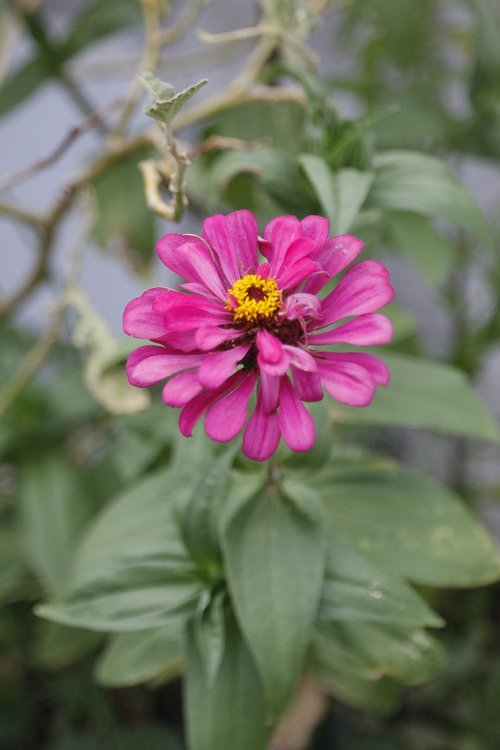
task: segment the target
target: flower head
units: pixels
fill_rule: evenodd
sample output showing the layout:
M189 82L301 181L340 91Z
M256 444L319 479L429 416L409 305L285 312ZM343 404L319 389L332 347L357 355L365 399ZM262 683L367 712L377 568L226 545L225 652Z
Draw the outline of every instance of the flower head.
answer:
M177 290L154 287L129 303L124 311L124 329L127 334L155 342L138 348L128 358L127 373L130 383L143 388L166 379L162 399L170 406L181 408L179 423L181 434L190 436L197 421L205 415L205 430L212 439L226 443L244 428L243 451L250 459L265 460L276 451L281 436L293 451L307 451L315 444L315 425L304 403L323 400L323 390L342 403L364 407L372 401L377 385L388 385L389 369L378 357L362 352L330 351L332 344L363 346L384 344L392 339L392 325L388 318L375 312L394 297L387 269L380 263L369 259L351 266L333 289L321 297L317 296L333 276L347 268L363 249L363 242L350 234L328 238L328 220L312 215L301 221L291 215L273 219L259 238L256 218L247 210L209 217L204 223L203 236L170 234L159 240L157 251L164 264L188 281ZM249 401L256 390L255 406L248 420Z

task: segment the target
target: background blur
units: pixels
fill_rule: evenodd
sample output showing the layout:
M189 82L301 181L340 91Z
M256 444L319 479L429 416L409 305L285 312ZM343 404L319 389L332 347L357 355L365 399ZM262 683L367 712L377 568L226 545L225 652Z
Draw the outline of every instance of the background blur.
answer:
M487 217L496 239L489 246L474 234L438 221L441 240L392 228L391 232L365 231L372 257L384 257L394 275L404 347L453 363L471 377L493 416L500 418L500 324L498 308L500 271L500 7L495 0L359 0L331 1L320 24L312 27L308 45L317 58L317 77L331 96L341 120L371 116L366 127L381 149L419 149L445 159L458 173ZM54 381L49 368L40 384L63 404L51 423L42 395L30 386L5 427L0 428L0 512L5 524L0 560L0 593L6 605L0 616L0 750L125 750L141 743L150 750L181 747L180 685L107 689L94 683L91 670L100 644L83 635L78 647L51 640L30 612L43 586L19 555L28 543L14 527L12 508L20 480L15 456L36 454L40 441L53 439L73 453L77 465L103 449L104 420L96 433L85 425L93 413L86 389L73 383L71 369L78 356L59 345L52 366L70 374ZM143 34L139 13L117 0L102 3L110 31L95 40L87 30L87 39L64 64L67 80L45 73L39 61L41 31L30 19L37 18L51 40L65 40L78 26L78 18L92 7L88 0L29 0L9 3L3 0L0 31L0 202L28 208L37 215L49 209L85 164L99 152L102 137L96 127L85 128L63 155L25 179L9 183L9 177L49 155L85 117L83 110L104 110L103 123L113 121L113 102L127 94L140 60ZM399 711L385 718L334 701L310 748L317 750L496 750L500 745L500 649L498 642L500 599L497 587L457 592L432 592L432 603L450 623L443 636L450 656L444 674L426 686L406 690ZM125 172L94 188L106 219L85 243L79 278L86 303L116 337L121 333L121 314L126 303L148 286L174 281L153 257L154 241L173 226L160 218L150 224L140 187ZM209 81L192 102L199 105L227 87L251 56L257 42L251 37L214 44L199 38L198 29L216 34L255 25L261 10L252 0L214 0L203 5L184 35L163 50L156 74L180 90L205 76ZM485 443L407 431L381 433L376 439L414 465L447 482L478 510L494 536L500 540L500 472L498 448ZM45 279L11 309L2 333L0 376L5 384L15 365L50 322L51 305L65 279L70 252L82 231L82 217L70 210L56 237ZM210 154L193 166L188 182L191 207L174 231L198 232L202 216L209 208L240 206L249 187L226 173L218 186L203 179L216 162ZM35 262L32 227L10 218L0 211L0 295L8 301L13 291L22 287ZM182 139L194 145L213 132L248 138L236 115L218 115L181 130ZM132 228L108 209L115 195L129 203ZM168 24L175 26L193 3L173 2ZM130 133L140 133L148 124L140 106L130 121ZM288 67L273 73L280 81L296 83ZM111 486L93 498L97 508L111 492ZM308 92L313 78L297 80ZM78 102L71 80L85 97ZM280 122L274 124L274 139L280 138ZM274 205L282 204L270 188Z

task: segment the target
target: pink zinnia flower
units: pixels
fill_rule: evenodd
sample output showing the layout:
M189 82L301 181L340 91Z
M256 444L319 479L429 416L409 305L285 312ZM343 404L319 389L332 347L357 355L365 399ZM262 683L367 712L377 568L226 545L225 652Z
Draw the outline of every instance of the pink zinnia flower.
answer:
M161 238L156 249L163 263L187 280L179 291L158 287L149 290L128 304L124 313L124 331L131 336L150 339L155 344L142 346L131 354L126 365L129 382L144 388L168 378L163 390L163 400L170 406L181 408L179 423L181 434L191 437L194 426L204 414L206 432L213 440L224 442L232 440L245 427L242 450L250 459L265 460L276 451L281 436L293 451L308 451L315 442L315 425L303 402L321 401L324 389L339 402L355 406L366 406L372 401L377 385L388 385L389 369L379 358L367 353L326 351L321 347L339 344L360 346L385 344L393 338L390 319L374 312L394 298L388 271L381 263L369 259L353 265L324 298L316 296L334 275L344 270L362 250L363 242L350 234L328 238L329 223L325 218L310 215L301 221L291 215L273 219L259 238L256 218L247 210L207 218L203 226L203 236L170 234ZM248 407L254 388L257 392L255 408L247 422Z

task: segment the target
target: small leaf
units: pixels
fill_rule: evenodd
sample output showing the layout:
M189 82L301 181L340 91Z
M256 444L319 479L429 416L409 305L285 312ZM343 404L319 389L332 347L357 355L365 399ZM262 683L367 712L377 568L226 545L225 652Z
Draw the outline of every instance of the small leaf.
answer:
M200 597L198 609L194 617L194 632L199 653L208 683L212 687L218 672L224 654L225 642L224 605L226 595L225 591L220 591L212 597L207 593L206 597Z
M172 85L165 83L149 72L144 72L139 78L149 90L152 95L154 104L145 108L146 114L164 123L168 126L180 110L192 96L208 82L208 79L203 79L177 93Z
M189 750L237 750L265 750L272 727L267 720L265 703L257 672L247 647L232 614L228 612L225 623L225 652L213 685L208 681L193 629L189 630L187 660L187 672L185 680L185 700Z
M222 503L226 497L230 479L232 463L238 447L236 444L224 451L222 455L216 459L212 466L197 485L182 513L181 529L184 542L191 556L201 568L210 573L218 573L220 566L220 553L216 530L216 507Z
M424 428L447 434L467 436L497 441L499 437L499 430L493 419L474 392L467 379L461 371L449 365L420 358L384 352L382 357L390 367L391 381L387 389L379 389L372 404L364 408L356 408L336 404L333 408L334 419L353 424L393 425Z
M96 680L101 684L108 687L132 686L155 679L166 681L178 675L182 670L185 658L184 625L181 620L174 619L159 628L114 634L97 662L95 674Z
M336 234L343 234L349 232L364 202L373 181L373 174L352 168L346 168L333 171L324 160L317 156L303 153L298 159L314 189L319 202L329 219Z
M322 585L325 562L325 550L321 528L278 489L263 489L259 494L248 497L225 525L223 532L223 546L231 598L241 627L259 670L271 710L276 714L281 711L295 688L310 641L312 625L316 615Z

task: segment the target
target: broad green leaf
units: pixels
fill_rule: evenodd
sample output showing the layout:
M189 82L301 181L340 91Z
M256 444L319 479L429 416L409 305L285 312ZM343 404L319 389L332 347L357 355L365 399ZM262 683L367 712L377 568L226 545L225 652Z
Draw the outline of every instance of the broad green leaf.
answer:
M24 461L21 472L20 495L21 515L25 538L25 554L33 569L51 594L57 594L65 587L72 564L77 542L87 521L90 509L81 475L69 462L52 452L48 453L41 452L37 457L29 458Z
M39 614L58 622L100 630L122 631L157 627L173 618L182 617L193 607L202 587L180 541L174 514L174 504L182 490L176 487L176 474L163 470L141 482L107 506L89 530L76 555L74 569L63 596L40 608Z
M194 617L193 627L199 653L208 683L212 687L224 655L225 641L224 606L226 595L225 591L220 591L213 596L208 593L200 598L199 605Z
M456 251L451 241L435 228L429 220L420 214L404 211L387 212L386 217L389 235L388 239L393 249L407 256L431 283L439 283L452 268L456 257Z
M153 99L153 104L145 108L146 114L169 126L177 114L181 109L198 90L208 83L208 79L203 79L179 92L177 92L169 83L164 83L155 76L149 72L144 72L139 78L149 90Z
M413 471L388 463L365 467L362 461L342 459L312 481L319 486L324 502L326 524L334 538L353 548L382 569L391 573L395 571L414 582L439 586L475 586L494 581L500 577L500 561L492 541L470 512L452 492Z
M373 181L373 174L350 168L346 168L332 171L326 162L320 157L309 154L302 154L298 159L317 196L319 202L337 234L345 234L350 230L364 202Z
M325 565L325 550L322 533L318 524L277 488L271 487L248 497L225 525L223 532L223 547L230 593L237 617L259 670L271 710L277 714L282 710L294 689L302 667L311 636L312 625L317 612Z
M492 243L492 231L472 196L447 165L433 156L411 151L388 151L377 155L374 162L375 176L367 201L368 206L392 211L397 210L416 212L433 217L447 219L477 234L485 242Z
M239 750L265 750L271 731L261 685L251 656L232 614L227 613L225 627L226 636L224 656L215 680L212 686L207 677L196 639L191 628L188 639L187 670L185 681L185 708L187 723L188 746L190 750L219 750L233 748Z
M120 632L153 628L179 620L183 621L189 616L202 589L201 584L173 581L163 582L163 576L156 571L156 577L146 565L141 567L142 578L136 575L137 580L133 582L125 582L121 585L111 578L100 585L96 582L92 587L78 589L59 599L55 599L36 608L36 614L58 623L101 631ZM124 571L129 576L132 571Z
M156 629L120 633L112 635L105 650L97 662L95 676L98 682L108 687L133 686L147 681L159 679L163 682L177 676L183 668L185 655L184 624L179 620L174 620Z
M384 623L401 626L414 627L430 626L437 627L442 626L445 622L433 612L422 598L396 574L387 572L362 556L344 543L334 540L329 549L326 574L320 604L319 619L323 620Z
M382 357L391 369L391 381L388 387L379 389L371 405L364 408L348 407L335 403L332 412L335 420L355 424L394 425L423 428L446 434L459 435L495 441L499 439L499 430L491 416L476 395L464 374L452 366L438 362L383 351Z
M103 249L109 249L119 243L121 255L125 257L133 268L140 271L147 268L154 256L154 219L148 208L144 194L143 181L137 164L151 154L150 148L142 148L125 159L113 164L100 174L93 183L97 205L96 222L94 229L95 238Z

